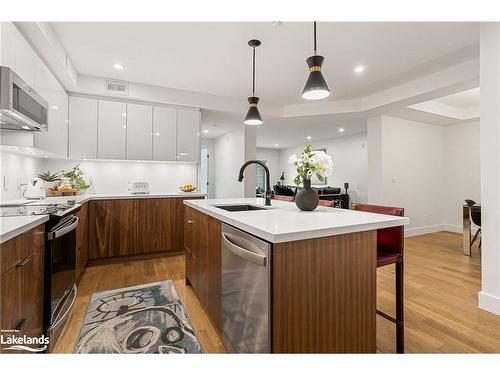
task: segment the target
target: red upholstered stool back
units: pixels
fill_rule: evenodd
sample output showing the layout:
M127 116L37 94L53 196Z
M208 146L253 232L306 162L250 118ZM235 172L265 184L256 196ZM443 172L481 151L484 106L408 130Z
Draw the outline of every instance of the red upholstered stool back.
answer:
M403 256L404 240L404 226L395 226L397 227L386 228L377 230L377 248L378 252L387 252ZM396 216L404 216L404 208L391 207L375 205L365 204L353 203L351 207L354 210Z
M329 207L333 207L333 201L327 200L319 200L319 205L322 206Z
M278 195L274 195L273 199L278 200L292 202L294 201L294 197L292 196Z

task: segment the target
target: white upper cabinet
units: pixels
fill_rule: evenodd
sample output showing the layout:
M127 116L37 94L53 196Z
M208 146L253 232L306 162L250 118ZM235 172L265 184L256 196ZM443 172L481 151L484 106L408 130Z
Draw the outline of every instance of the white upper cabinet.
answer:
M153 107L153 160L162 161L176 161L177 133L177 109L164 107Z
M152 155L153 119L153 109L151 106L138 104L127 104L127 146L126 155L128 160L152 160Z
M199 109L178 109L177 118L177 161L200 162L201 126L200 113Z
M84 98L71 96L69 99L69 157L80 159L97 159L97 130L98 108L98 101L95 99Z
M15 71L16 65L16 44L17 36L18 32L14 25L10 22L0 22L0 65L9 67Z
M102 100L99 100L98 111L98 142L97 153L99 159L113 159L122 160L126 159L127 112L126 103Z
M48 131L34 133L34 146L41 149L62 157L68 157L68 95L43 62L37 56L35 59L35 79L34 88L48 103Z

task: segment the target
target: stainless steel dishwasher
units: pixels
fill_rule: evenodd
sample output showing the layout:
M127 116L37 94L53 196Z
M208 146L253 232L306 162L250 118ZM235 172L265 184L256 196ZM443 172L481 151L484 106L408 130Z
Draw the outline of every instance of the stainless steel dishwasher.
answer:
M270 329L271 325L270 282L271 259L270 244L260 239L239 230L223 223L222 228L222 307L221 316L223 340L228 350L238 353L269 353L271 349L271 338Z

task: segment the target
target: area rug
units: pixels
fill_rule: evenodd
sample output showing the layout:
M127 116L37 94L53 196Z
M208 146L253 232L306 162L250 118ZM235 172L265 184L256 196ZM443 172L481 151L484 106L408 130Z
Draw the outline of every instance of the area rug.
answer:
M75 353L117 353L121 354L154 353L166 354L175 353L201 353L202 350L193 330L189 319L179 298L172 279L165 281L94 293L91 297L82 328L74 350Z

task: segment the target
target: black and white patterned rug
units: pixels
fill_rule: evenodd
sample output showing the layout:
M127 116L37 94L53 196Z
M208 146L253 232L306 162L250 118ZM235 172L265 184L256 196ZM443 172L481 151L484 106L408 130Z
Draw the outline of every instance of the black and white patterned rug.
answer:
M159 353L163 354L178 353L201 353L202 350L193 330L189 319L180 300L172 280L165 281L94 293L91 298L80 334L74 350L75 353L118 353L122 354L149 353Z

